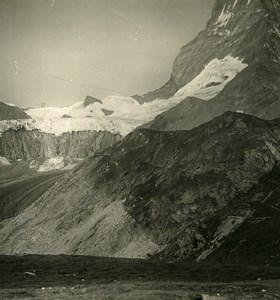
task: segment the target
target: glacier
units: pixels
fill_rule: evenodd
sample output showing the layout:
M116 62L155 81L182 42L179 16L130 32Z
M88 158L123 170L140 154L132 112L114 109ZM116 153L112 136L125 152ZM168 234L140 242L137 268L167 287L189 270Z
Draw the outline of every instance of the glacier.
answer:
M170 109L178 104L187 97L196 97L206 101L211 99L218 95L230 81L234 79L236 75L248 66L242 59L228 55L222 59L215 58L207 64L198 76L177 91L174 96L168 99L159 99L141 104L131 97L123 96L109 96L99 102L95 102L87 105L82 101L66 107L52 107L30 108L24 111L33 119L0 121L0 133L11 128L16 129L23 127L28 130L38 129L51 134L60 135L66 132L89 130L102 131L108 131L112 133L118 133L124 136L131 132L137 127L152 120L161 113ZM112 112L109 116L104 113L104 109Z

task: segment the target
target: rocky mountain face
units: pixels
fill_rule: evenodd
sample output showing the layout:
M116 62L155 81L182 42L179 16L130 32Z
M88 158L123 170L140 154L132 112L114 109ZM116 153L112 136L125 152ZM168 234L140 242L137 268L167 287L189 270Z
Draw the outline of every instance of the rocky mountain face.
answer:
M215 117L223 114L223 108L220 106L215 106L209 105L209 102L193 97L188 97L177 105L169 110L158 115L151 121L139 127L144 128L148 128L152 129L165 131L182 130L188 130L198 126L202 123L212 120Z
M280 145L280 119L267 121L248 115L228 112L190 131L174 131L166 132L147 129L139 129L126 136L122 141L87 159L18 216L5 222L0 232L0 252L6 254L25 253L49 253L86 254L106 256L151 257L170 260L187 259L199 261L218 259L225 256L228 261L240 255L239 260L246 259L254 249L254 256L259 258L258 263L265 264L267 259L272 263L279 263L279 233L266 235L267 232L279 224L279 203L277 180L279 175ZM265 244L248 233L262 227ZM266 247L268 243L274 247Z
M1 120L5 120L24 119L30 119L30 116L26 114L23 110L15 106L12 106L7 104L0 101L0 122Z
M17 203L2 217L15 216L0 223L0 253L83 254L107 256L162 259L170 261L178 260L239 262L280 265L280 233L276 229L280 224L280 191L278 185L280 177L280 119L268 120L280 116L279 92L280 84L279 12L280 6L279 0L217 0L206 28L195 40L182 48L175 61L170 80L160 89L135 98L141 103L149 102L142 106L132 99L111 98L104 101L89 97L84 102L68 107L55 124L58 130L69 119L75 125L91 116L93 124L101 116L107 120L104 128L114 127L113 118L118 115L121 127L124 116L154 111L165 111L149 123L125 136L121 141L119 134L104 130L72 131L57 135L38 130L12 129L4 131L0 138L0 155L11 160L61 157L66 158L82 158L94 153L76 168L68 172L46 191L38 190L38 199L17 211ZM46 113L52 116L58 112L56 108L32 110L40 117ZM177 94L185 95L184 88L193 90L188 94L204 96L180 98ZM126 124L125 133L134 129L134 125ZM160 106L171 96L170 106ZM150 101L157 98L161 99L149 107Z
M205 30L199 33L194 40L182 48L174 63L170 79L164 86L157 90L148 93L142 96L133 96L141 103L157 99L166 99L173 96L178 90L190 82L201 73L206 65L215 59L222 59L229 55L237 57L248 65L245 69L226 85L222 92L205 103L199 100L191 99L194 110L189 105L185 105L185 128L191 128L225 112L241 110L248 114L252 114L265 119L271 119L280 116L280 67L280 4L279 0L217 0L210 19ZM154 127L159 128L158 119L156 119ZM181 105L177 106L177 112L180 113ZM217 80L213 79L213 85L218 84ZM164 112L160 119L166 118ZM196 121L188 121L189 117ZM176 122L173 118L172 123Z
M38 130L27 130L22 128L17 130L11 129L4 132L0 137L0 155L12 161L21 160L33 160L40 159L42 160L54 157L73 158L84 158L94 153L98 150L111 146L121 138L121 135L111 133L106 131L99 131L101 132L90 131L66 132L58 136Z

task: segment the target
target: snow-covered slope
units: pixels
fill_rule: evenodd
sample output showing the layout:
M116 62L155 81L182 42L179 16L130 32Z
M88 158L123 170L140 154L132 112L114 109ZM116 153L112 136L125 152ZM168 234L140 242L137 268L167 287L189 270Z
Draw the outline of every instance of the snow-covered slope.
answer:
M215 59L209 62L201 73L189 83L180 89L178 91L174 96L181 96L185 97L190 96L196 97L204 100L208 100L214 97L219 94L226 85L241 71L248 66L239 59L228 55L223 60Z
M64 167L64 158L62 157L52 157L54 158L50 158L47 160L39 167L38 172L47 172L47 171L63 169ZM73 166L75 166L74 164Z
M10 163L6 157L4 157L0 156L0 166L3 166L10 165Z
M44 132L48 133L52 133L58 136L62 134L67 132L88 131L108 131L114 134L118 133L124 136L143 123L137 120L105 118L106 117L100 118L90 117L92 118L71 118L63 119L65 118L42 119L33 119L11 120L0 121L0 134L10 129L17 129L24 128L28 130L38 129Z
M140 106L137 101L130 97L110 96L99 102L96 102L85 105L85 101L78 102L70 106L64 107L47 107L31 109L25 110L32 118L37 120L41 119L68 118L87 118L91 117L100 118L106 115L101 109L109 110L113 112L115 117L119 117L125 115L129 120L129 113L136 110Z
M94 130L99 131L106 130L113 133L119 133L124 136L130 132L135 128L154 119L154 117L178 104L187 97L192 96L205 100L209 100L219 94L232 79L248 65L239 58L228 55L223 59L215 59L209 62L201 73L189 83L182 88L172 97L165 100L159 99L142 104L130 97L110 96L102 100L85 104L85 101L79 102L67 107L60 108L58 107L48 107L31 109L25 110L33 120L23 122L26 129L32 129L36 128L45 132L54 133L59 136L62 132L89 130ZM6 126L11 126L11 121Z

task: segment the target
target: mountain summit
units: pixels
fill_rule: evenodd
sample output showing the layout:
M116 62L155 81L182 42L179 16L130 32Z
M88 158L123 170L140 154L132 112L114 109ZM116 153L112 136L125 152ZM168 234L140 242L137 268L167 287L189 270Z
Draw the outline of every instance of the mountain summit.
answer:
M147 102L157 99L167 99L185 89L186 98L190 94L187 90L192 82L201 75L206 66L213 65L216 61L216 66L220 66L227 57L231 57L247 65L224 87L222 92L210 99L204 111L212 111L211 118L227 110L235 111L242 110L247 113L268 119L280 116L280 98L279 94L280 84L280 24L280 0L216 0L211 17L204 31L200 32L195 39L183 47L175 60L170 78L166 84L159 89L140 96L133 96L141 103ZM219 85L228 80L228 76L219 76L220 71L217 67L217 72L213 71L211 81L206 87ZM201 119L200 124L210 119Z

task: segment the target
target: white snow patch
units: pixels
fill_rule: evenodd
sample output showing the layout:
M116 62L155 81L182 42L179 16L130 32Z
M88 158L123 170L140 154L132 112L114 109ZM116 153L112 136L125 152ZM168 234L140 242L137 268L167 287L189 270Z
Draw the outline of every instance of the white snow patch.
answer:
M68 112L70 107L66 107L62 108L58 107L43 107L41 108L36 108L34 109L30 108L26 110L26 112L31 118L39 120L42 119L49 119L59 117L61 117Z
M36 162L37 161L33 160L29 163L29 168L31 169L35 169L36 167Z
M251 0L248 0L247 5L248 6L251 2Z
M6 104L9 106L15 107L16 105L12 103L6 103L5 101L5 105Z
M229 55L222 59L215 59L209 62L201 73L189 83L178 91L175 96L184 98L189 96L193 96L204 100L208 100L214 97L219 94L230 81L235 78L236 75L249 65L242 62L239 58L235 58Z
M279 35L277 36L280 36L280 32L278 28L274 25L275 32Z
M64 165L64 158L62 157L53 157L48 159L39 167L38 172L47 172L52 170L56 170L63 169Z
M11 164L6 157L4 157L0 156L0 166L4 166L11 165Z
M236 8L235 7L238 2L238 0L235 0L235 1L232 8Z
M232 12L225 12L226 6L227 5L224 5L223 9L215 24L216 26L217 24L217 28L224 27L226 26L233 14Z

